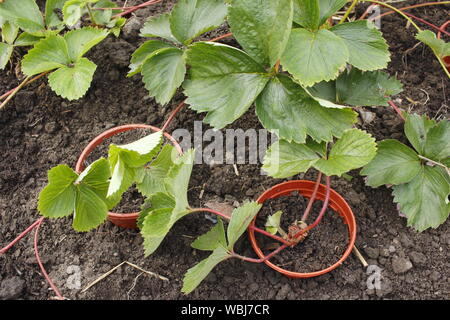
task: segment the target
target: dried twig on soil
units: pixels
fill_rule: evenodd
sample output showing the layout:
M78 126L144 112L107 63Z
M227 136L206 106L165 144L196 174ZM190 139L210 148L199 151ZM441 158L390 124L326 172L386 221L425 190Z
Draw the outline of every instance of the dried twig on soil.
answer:
M150 271L145 270L138 266L134 264L127 261L123 261L123 262L113 268L92 282L80 292L83 293L99 282L107 277L123 265L126 264L148 275L153 276L160 279L161 280L165 281L169 281L169 279L165 277Z
M364 268L367 268L368 267L368 263L367 262L364 258L360 252L355 245L353 248L353 251L356 256L360 261L362 264Z

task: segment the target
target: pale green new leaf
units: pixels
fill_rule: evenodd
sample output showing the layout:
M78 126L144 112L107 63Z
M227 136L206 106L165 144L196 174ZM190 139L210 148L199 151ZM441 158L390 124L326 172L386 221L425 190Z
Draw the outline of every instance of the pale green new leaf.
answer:
M34 33L40 33L44 31L45 27L43 17L39 9L39 8L34 0L5 0L0 3L0 16L6 20L12 22L23 30L27 32Z
M283 212L280 210L269 216L267 220L265 225L266 231L274 235L277 234L278 231L280 227L281 215L282 217Z
M150 96L155 97L155 99L158 103L163 105L167 103L171 100L177 89L184 81L186 70L183 51L177 48L164 48L155 51L148 57L142 65L142 69L143 81L147 90L149 91Z
M173 45L169 44L169 43L157 40L149 40L141 45L132 55L129 67L131 69L127 75L129 77L141 72L142 68L142 64L144 63L147 58L151 56L151 54L157 50L164 48L173 48Z
M179 42L173 35L170 29L170 23L169 19L171 14L163 14L157 17L152 17L147 21L146 21L144 25L140 31L140 35L143 37L159 37L168 40L172 42L179 43Z
M260 1L248 0L241 0L239 1L234 1L229 9L228 21L233 35L248 54L261 64L272 67L282 55L288 41L292 25L293 9L293 5L292 0L264 0Z
M107 198L113 198L118 197L131 187L135 179L135 168L128 167L126 163L122 159L120 155L117 157L117 161L112 169L112 175L111 179L107 193Z
M222 220L219 218L217 224L208 232L197 238L191 245L194 248L199 250L212 251L219 247L227 248L227 245L224 228Z
M222 24L227 14L227 7L224 0L179 0L173 8L169 19L171 31L175 38L180 42L184 44L189 44L193 39L206 32L216 28Z
M65 66L71 62L67 44L63 37L57 35L53 35L39 41L24 57L22 61L22 70L27 76L31 76Z
M7 21L2 25L0 27L1 27L2 35L2 40L7 43L7 44L12 45L17 37L19 29L15 24Z
M448 218L450 211L450 206L448 203L448 198L450 191L450 182L447 174L441 167L436 167L422 166L422 168L417 176L408 183L399 185L393 187L394 201L399 204L401 212L407 216L408 222L408 226L411 226L420 232L431 227L436 228L443 223Z
M279 140L270 146L264 158L262 169L274 178L284 178L291 177L299 173L308 171L307 170L321 157L305 144L300 144L283 140Z
M96 67L97 66L86 58L81 58L71 66L63 66L53 72L48 76L49 84L53 91L62 97L72 101L80 98L85 95L91 84Z
M349 129L342 136L333 146L329 154L328 159L320 159L312 165L318 170L328 176L335 175L339 176L351 170L359 168L367 164L375 157L377 150L375 139L370 134L358 129Z
M375 25L367 20L361 20L357 21L351 22L336 25L330 30L344 40L349 50L349 58L348 62L359 69L365 71L371 71L386 68L388 63L390 60L390 55L386 41L383 37L381 32L376 29Z
M76 61L84 55L88 51L93 47L104 39L108 35L108 31L105 29L99 29L91 27L86 27L81 29L77 29L69 32L64 35L64 39L66 40L70 59L73 61Z
M217 247L209 257L203 260L195 266L189 269L186 274L183 280L183 285L182 292L187 294L193 291L206 277L214 268L218 264L223 261L231 257L231 254L225 249L221 247Z
M313 32L305 29L293 29L285 51L281 59L281 64L288 72L292 74L297 81L306 86L311 86L321 81L326 81L335 79L339 75L339 71L344 68L349 59L349 51L345 42L339 37L332 32L324 29Z
M111 19L113 15L118 13L122 11L116 10L95 10L95 8L116 8L117 4L111 1L107 0L100 0L93 5L93 10L91 10L93 19L95 23L95 24L100 25L109 26L107 27L112 27L111 23L114 23Z
M67 0L48 0L46 1L45 10L45 21L47 26L51 28L56 27L60 27L63 23L63 22L59 17L55 10L62 10L62 9L64 5Z
M9 61L13 52L14 47L13 46L6 43L4 43L0 42L0 70L3 70Z
M76 189L73 183L77 180L78 176L71 168L66 165L60 165L49 170L48 175L49 184L39 193L38 208L41 215L50 218L58 218L70 215L74 211L76 194Z
M173 146L168 144L163 147L161 151L157 157L151 164L144 168L138 168L136 174L136 178L137 182L136 186L140 193L148 197L158 192L167 192L164 184L164 180L173 164L174 164L172 158L176 152Z
M65 3L62 9L63 14L64 18L64 23L69 26L72 26L76 24L81 18L86 11L87 13L86 4L89 3L94 3L98 1L99 0L70 0L66 2Z
M409 182L418 174L421 169L421 162L415 151L396 140L389 139L379 142L377 154L373 160L363 168L361 175L367 176L367 184L372 187L377 187L381 185L388 184L396 185Z
M356 120L357 114L348 108L340 109L323 107L316 101L299 85L293 81L286 75L281 75L271 78L266 87L256 100L256 112L260 121L266 129L274 131L283 139L300 143L305 143L307 134L317 141L330 141L334 135L340 137L344 130L349 129Z
M231 218L229 224L227 228L228 248L231 251L237 241L245 231L250 223L262 207L262 204L255 202L248 202L240 207L233 210Z
M75 207L73 224L73 228L77 231L88 231L98 226L106 220L108 211L107 205L103 199L91 188L84 184L79 184L75 186L77 191L76 196Z
M184 83L185 94L189 97L186 101L190 108L199 112L208 112L203 121L211 125L215 128L220 129L233 122L248 110L257 97L264 88L269 79L263 67L242 51L226 45L207 42L199 42L191 46L187 53L187 63L190 67L188 79Z
M435 53L437 55L442 58L442 57L449 56L450 54L450 43L448 43L443 40L436 37L436 34L429 30L421 30L416 36L416 38L420 41L424 43L432 49Z
M312 30L316 30L320 25L320 8L318 0L293 0L294 6L294 21L298 24L308 29Z

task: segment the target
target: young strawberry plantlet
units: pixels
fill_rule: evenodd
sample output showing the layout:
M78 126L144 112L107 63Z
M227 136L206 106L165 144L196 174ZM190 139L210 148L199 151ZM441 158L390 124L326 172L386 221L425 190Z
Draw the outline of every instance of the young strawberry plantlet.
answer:
M128 76L132 76L138 73L142 74L145 86L151 96L155 98L157 102L163 105L169 102L184 80L186 71L185 54L185 48L197 37L221 25L227 14L227 7L223 0L181 0L175 5L170 13L150 18L141 29L141 36L162 38L163 40L150 40L141 45L132 55Z
M431 227L436 228L448 218L450 211L450 205L448 199L450 192L450 122L446 120L438 122L423 116L413 114L406 117L405 128L405 133L413 149L396 140L388 139L378 143L378 155L362 170L361 174L367 176L367 185L374 187L378 187L382 185L392 185L394 200L399 206L401 212L407 216L408 224L417 230L422 231Z

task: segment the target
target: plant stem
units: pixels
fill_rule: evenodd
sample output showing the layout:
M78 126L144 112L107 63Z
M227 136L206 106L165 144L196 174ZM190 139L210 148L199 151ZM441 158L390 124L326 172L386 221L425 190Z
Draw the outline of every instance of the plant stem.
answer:
M136 11L147 6L161 2L163 0L150 0L139 5L131 7L127 10L118 14L115 15L111 18L116 18L124 16Z
M26 85L31 83L35 81L49 73L49 71L45 72L44 72L38 75L26 82ZM14 89L15 91L17 87L10 90L1 96L0 95L0 100L2 100L4 99L14 92Z
M444 1L440 2L431 2L413 5L401 8L398 9L401 10L403 10L402 11L411 9L416 8L429 6L438 5L450 4L450 1ZM375 5L370 5L364 13L359 19L360 20L364 19ZM374 19L379 18L383 16L389 15L394 13L396 12L392 10L382 14L374 18Z
M28 81L31 77L29 75L21 84L14 89L13 90L7 97L0 106L0 110L8 103L21 88L26 85Z
M306 223L306 221L312 208L312 206L316 198L318 190L322 177L322 172L319 171L318 175L314 188L311 198L310 198L306 209L301 219L301 220Z
M257 232L273 239L283 243L284 244L289 246L293 244L292 243L278 236L272 234L266 231L256 227L250 226L250 228L256 232ZM212 209L206 208L195 208L189 210L190 213L199 212L207 212L212 213L221 217L229 221L231 217L220 212Z
M386 7L397 13L401 15L407 20L415 27L418 32L422 31L420 27L410 18L404 13L400 10L386 3L374 0L364 0L362 1L371 2L377 4L381 6Z
M222 39L227 38L233 35L232 33L228 33L217 37L210 40L208 41L214 42L218 41Z
M87 6L88 13L92 23L95 25L97 25L97 24L91 10L91 7L89 3L87 3L86 8Z
M450 168L445 165L441 163L430 159L421 155L418 155L419 158L426 161L438 166L439 166L445 169L448 175L450 176Z
M164 124L161 130L161 131L165 131L166 129L170 124L179 111L185 106L185 100L184 100L175 108L169 116L165 123Z
M346 21L346 20L357 4L358 4L359 0L353 0L352 4L350 6L347 10L342 18L339 22L338 24L341 24Z
M45 217L41 217L31 225L24 231L11 242L3 248L0 250L0 254L4 254L12 247L30 232L39 224L41 223L44 218Z
M244 261L255 263L260 263L264 262L268 260L289 246L286 244L284 244L263 258L258 259L254 258L251 258L234 253L236 252L231 252L232 256L232 257L240 259Z
M405 121L405 117L403 115L401 111L395 104L392 100L389 100L388 102L390 106L394 109L401 118L404 122Z

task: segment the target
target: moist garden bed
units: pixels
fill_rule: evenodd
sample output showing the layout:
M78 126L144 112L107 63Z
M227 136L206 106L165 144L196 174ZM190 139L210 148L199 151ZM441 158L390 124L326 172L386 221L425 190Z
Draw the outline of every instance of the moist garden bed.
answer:
M219 265L193 293L187 296L180 293L184 272L203 258L203 253L190 248L190 244L196 236L209 230L211 226L202 214L190 215L177 223L157 251L150 257L144 258L141 238L136 230L125 230L108 223L89 233L77 233L63 220L46 220L40 229L40 250L45 266L65 297L72 299L388 299L447 299L450 292L449 268L450 222L446 222L437 229L419 233L406 226L406 220L400 217L389 190L384 187L373 189L365 185L363 178L355 174L352 181L332 179L332 188L344 196L355 214L358 226L356 244L371 265L381 267L381 290L368 289L367 281L370 276L355 256L351 255L342 266L326 275L310 279L288 279L263 264L250 264L231 259ZM138 12L119 39L110 37L91 50L88 57L98 65L91 88L83 99L70 102L56 96L42 79L22 90L0 114L0 142L2 156L0 162L0 243L7 243L39 217L36 208L37 196L47 181L47 170L61 162L73 167L84 147L97 135L114 126L132 123L146 123L161 127L164 122L164 116L184 98L180 92L168 106L162 107L149 97L139 76L126 78L130 55L143 42L138 36L138 30L144 18L153 13L167 12L174 1L165 1ZM448 95L450 83L429 49L422 45L416 47L412 29L405 29L405 21L393 14L382 19L382 29L392 51L392 60L388 69L405 85L398 104L415 112L439 119L449 119ZM255 199L265 190L283 180L261 175L259 165L238 165L239 177L231 165L194 165L189 194L193 206L203 206L209 201L227 202L231 205L241 204L246 199ZM32 244L33 238L29 236L0 258L0 298L7 285L17 292L17 299L48 299L54 295L38 272ZM376 116L372 122L362 121L357 125L380 139L393 138L402 139L403 124L392 109L382 107L370 109ZM69 266L79 266L81 273L81 288L123 261L127 261L168 278L165 282L125 265L84 293L66 286L74 275ZM449 6L415 9L410 12L439 25L443 24L448 17ZM186 108L172 123L170 129L185 128L192 132L194 120L201 120L204 116ZM5 92L19 84L13 64L12 68L0 72L0 92ZM250 111L227 128L262 128L254 113ZM236 247L236 251L247 256L255 256L247 237L243 237ZM315 180L313 173L296 177ZM408 0L405 5L417 3ZM294 249L301 251L301 244ZM287 199L285 205L293 205Z

